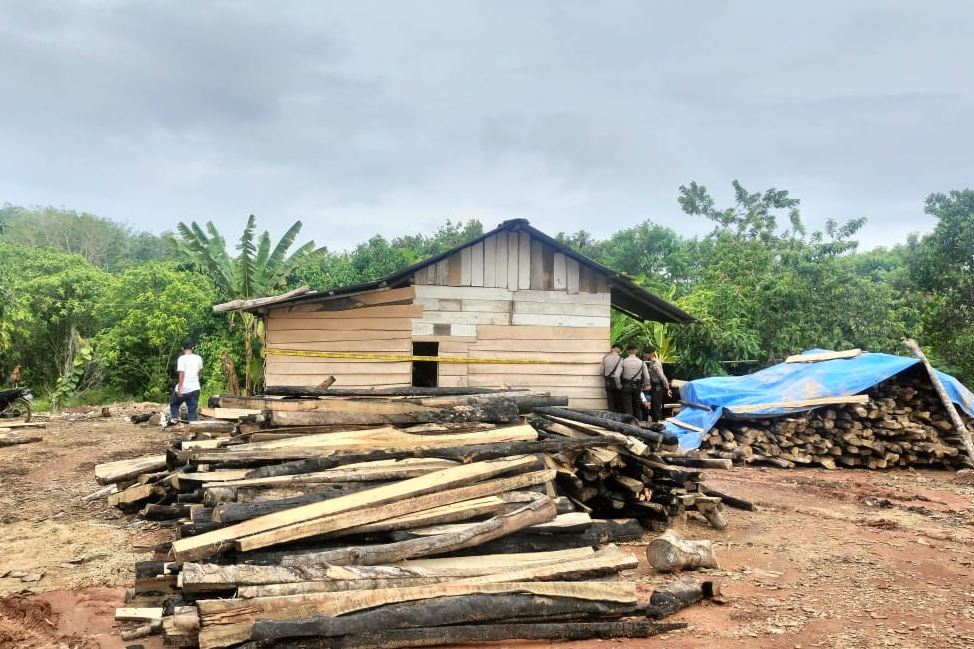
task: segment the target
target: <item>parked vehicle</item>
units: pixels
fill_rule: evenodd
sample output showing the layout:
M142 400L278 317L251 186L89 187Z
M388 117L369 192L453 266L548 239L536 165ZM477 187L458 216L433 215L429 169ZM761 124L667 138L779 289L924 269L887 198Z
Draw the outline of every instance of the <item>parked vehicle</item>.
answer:
M29 422L32 414L31 403L34 398L28 387L19 387L5 390L0 390L0 427L3 427L2 421L11 419Z

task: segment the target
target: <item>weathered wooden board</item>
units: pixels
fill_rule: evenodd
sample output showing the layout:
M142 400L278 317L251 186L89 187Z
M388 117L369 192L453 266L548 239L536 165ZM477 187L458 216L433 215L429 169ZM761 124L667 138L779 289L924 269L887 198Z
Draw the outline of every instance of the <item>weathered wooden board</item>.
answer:
M435 268L435 284L443 286L450 284L449 265L449 260L443 259L436 263Z
M131 459L104 463L96 465L94 470L96 481L102 485L118 482L135 478L144 473L152 473L166 469L166 454L160 454Z
M507 288L511 290L517 290L519 281L519 234L511 231L508 235L507 284Z
M608 313L603 317L596 316L550 315L516 313L511 316L511 325L567 327L598 328L608 327L610 319Z
M373 334L369 339L363 340L339 341L300 341L300 332L288 332L289 335L278 334L268 337L268 346L288 349L314 351L340 352L381 353L397 353L410 354L412 349L412 342L410 338L390 338L378 337Z
M507 327L487 325L480 325L477 334L478 341L495 340L600 340L608 347L610 332L608 326L588 327L532 326L511 326Z
M532 288L532 284L531 280L532 274L532 243L530 235L526 232L518 232L518 276L517 289L527 289Z
M299 522L241 538L236 541L237 550L248 551L365 525L440 506L506 491L544 483L554 479L554 470L544 470L419 495L406 499ZM555 506L548 498L541 498L510 512L501 513L468 529L449 534L365 548L349 548L322 552L323 561L316 555L304 558L310 562L337 565L352 563L362 564L389 563L418 556L427 556L478 545L539 522L555 517Z
M346 592L342 593L316 593L278 598L211 600L201 600L197 603L202 623L200 638L200 649L210 649L229 646L249 639L254 622L258 619L266 620L287 619L315 616L337 616L399 602L473 594L508 593L527 593L550 597L569 597L577 600L636 603L637 599L635 582L514 582L502 584L463 584L449 583L420 587Z
M553 290L558 291L567 291L567 259L564 253L558 253L553 254Z
M414 287L416 291L416 299L460 300L465 299L494 300L513 300L515 293L504 288L490 287L463 287L441 286L420 286Z
M495 282L492 286L504 288L508 287L509 270L508 265L509 242L507 232L503 232L493 236L496 241L495 270Z
M496 270L497 240L496 235L487 238L482 242L483 250L483 281L481 285L487 287L496 287Z
M461 267L461 286L472 286L472 251L470 247L465 247L459 251Z
M829 360L845 359L858 357L863 353L861 349L856 348L848 350L833 352L824 352L812 354L799 354L790 356L785 359L785 363L802 363L819 362Z
M366 330L392 332L401 331L411 331L412 317L339 318L324 319L314 318L303 318L270 316L267 320L268 324L268 330L280 331L310 329L314 330L351 331L357 331Z
M579 293L579 265L578 261L570 257L566 257L566 290L568 294L575 295Z
M484 287L484 242L479 242L470 246L471 254L471 286Z
M217 553L228 544L245 537L326 516L368 507L377 507L386 503L449 489L492 477L510 471L524 470L534 465L535 457L524 457L505 460L480 462L452 468L354 494L290 509L196 536L177 540L173 544L173 553L178 560L187 561L205 558Z
M400 304L396 305L385 305L362 307L353 309L330 311L319 310L290 312L276 317L282 317L288 319L307 319L315 321L324 320L340 320L357 319L362 320L370 318L406 318L415 317L422 314L422 308L414 304Z

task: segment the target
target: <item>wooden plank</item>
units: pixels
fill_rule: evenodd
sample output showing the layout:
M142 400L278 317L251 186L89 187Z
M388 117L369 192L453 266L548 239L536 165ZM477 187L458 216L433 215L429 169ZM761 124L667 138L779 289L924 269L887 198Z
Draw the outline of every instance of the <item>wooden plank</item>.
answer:
M594 272L588 267L580 264L580 276L579 287L580 293L596 293L595 288L595 279Z
M242 538L236 542L237 548L243 552L381 521L422 510L509 490L511 483L523 486L542 484L555 478L553 469L528 473L506 479L490 480L473 485L424 494L407 499L300 522ZM408 541L370 547L361 553L354 547L318 553L304 558L314 563L327 563L332 565L388 563L419 556L426 556L471 547L554 517L556 509L551 499L542 498L509 513L499 514L467 530L413 542Z
M435 266L435 284L442 286L451 285L450 277L450 264L449 259L444 259L437 262Z
M628 603L637 604L636 582L512 582L500 584L465 584L449 583L407 588L370 590L334 593L313 593L276 598L201 600L197 602L202 623L199 641L201 649L226 647L249 640L255 620L278 620L322 616L333 617L402 602L476 594L526 593L547 597L566 597L583 601Z
M374 334L367 340L339 341L322 341L300 342L293 341L294 336L289 336L292 340L288 342L277 342L282 339L277 336L268 338L267 346L296 350L332 352L358 352L371 354L378 353L389 353L410 354L412 349L412 338L377 338Z
M437 282L437 271L438 263L434 263L427 266L425 270L426 272L426 280L421 284L431 285L435 285ZM445 271L445 265L444 268Z
M529 233L525 232L518 232L518 280L516 285L518 289L528 289L532 288L531 283L532 248L532 242Z
M556 301L550 302L522 301L514 300L513 305L513 314L520 314L583 316L610 317L610 306L593 304L568 304Z
M576 375L584 373L591 373L592 369L585 363L552 363L543 365L527 364L470 364L468 371L471 376L478 375L494 375L494 380L498 381L497 385L504 383L514 384L517 380L516 376L525 375L548 376L556 377L563 374ZM504 374L511 377L509 382L504 381Z
M579 327L600 328L609 326L609 314L603 317L595 316L553 315L515 313L511 317L511 325L538 326Z
M310 358L283 356L274 356L267 359L267 368L266 373L283 374L334 374L338 380L338 374L383 374L388 375L411 372L408 361L390 361L314 358Z
M361 388L366 389L409 386L411 379L411 372L404 371L390 375L385 375L350 373L344 373L336 377L335 388ZM265 371L265 379L268 385L287 386L301 386L314 385L330 375L312 371L315 366L307 366L313 369L305 373L276 373L272 371Z
M514 303L512 300L493 300L471 299L463 299L461 302L461 310L465 312L504 313L511 313Z
M461 286L462 280L462 263L460 253L455 253L448 258L448 286L455 287Z
M247 417L262 414L261 410L237 408L211 408L203 406L198 409L201 416L208 417L215 419L234 421L242 417Z
M471 256L471 286L484 287L484 242L479 242L470 246Z
M529 279L530 289L535 290L545 290L544 271L544 246L541 242L532 239L530 243L530 274Z
M488 325L506 325L510 323L511 314L508 312L440 312L426 311L422 318L415 321L420 323L447 324Z
M397 318L411 318L422 314L422 307L414 304L396 304L392 305L366 306L341 310L322 310L291 312L286 314L286 318L297 319L326 320L339 319Z
M426 584L466 578L513 572L524 568L572 562L593 557L596 553L590 546L563 550L509 554L475 555L469 557L420 559L403 561L393 566L342 566L302 567L302 571L277 566L186 564L184 570L192 574L192 580L224 589L239 585L238 597L249 598L309 593L410 586L401 582L412 579L427 580ZM303 581L302 572L308 572L319 581Z
M493 237L496 243L494 281L493 287L507 288L508 284L508 253L509 249L508 236L508 232L502 232L497 234Z
M495 235L487 238L483 241L483 287L497 287L496 275L497 236Z
M552 291L554 288L554 248L543 244L542 249L542 288L547 291Z
M155 489L153 485L149 484L136 484L124 490L108 495L107 502L109 506L114 507L123 504L135 503L150 498L155 495Z
M603 340L577 339L566 339L521 340L499 339L485 339L477 340L468 345L468 351L474 352L503 351L557 352L588 352L602 355L608 353L606 349L607 345Z
M276 317L268 319L276 331L289 330L308 330L357 331L368 330L390 332L411 331L412 325L412 317L405 317L338 319Z
M144 621L149 622L159 620L160 622L163 616L163 611L162 607L139 608L127 607L116 608L115 617L115 621Z
M507 382L514 384L519 388L533 388L549 392L554 395L560 395L563 388L578 387L585 387L597 389L604 389L604 381L599 373L580 374L576 365L576 375L556 375L518 374L511 377ZM477 376L476 382L486 387L493 387L499 379L497 374L485 374L474 371L463 374Z
M567 259L564 253L556 252L553 256L553 289L556 291L567 291Z
M287 329L281 329L273 325L274 320L269 320L266 335L266 342L267 346L284 345L290 342L308 342L345 343L357 341L366 341L360 344L367 345L369 341L374 341L377 335L374 331L362 330L358 331L348 330L335 330L319 328L306 328L293 330ZM387 332L389 340L410 340L409 330L404 330L400 333Z
M785 360L786 363L803 363L818 362L830 360L854 358L859 356L863 353L861 349L856 348L847 350L835 352L824 352L812 354L800 354L788 356Z
M579 264L577 260L566 256L566 290L568 294L574 295L579 293Z
M569 305L578 305L576 304L610 306L611 300L609 295L596 293L586 294L570 295L566 293L551 291L519 290L513 293L513 299L517 302L528 302L561 303Z
M133 479L144 473L151 473L161 471L166 468L166 454L159 454L99 464L95 466L94 470L96 481L102 485Z
M846 396L829 397L812 399L755 404L726 406L725 409L735 413L740 413L753 412L763 410L781 408L806 408L830 405L861 404L865 404L869 402L869 395L850 395Z
M465 299L490 300L510 300L514 299L515 292L503 288L491 287L463 287L441 286L422 286L416 287L416 299L460 300Z
M542 326L502 326L480 325L477 334L478 342L489 340L600 340L608 347L610 332L608 326L596 327L564 327Z
M482 480L511 471L526 470L535 464L535 458L531 456L503 460L480 462L447 469L423 476L328 500L309 504L247 521L242 523L203 534L173 541L173 553L177 560L188 561L206 558L219 552L230 543L251 535L331 515L363 508L375 508L393 501L405 501L410 498L467 485L472 481Z
M519 274L519 235L515 232L508 232L508 239L507 278L507 288L513 291L518 288Z
M381 288L344 296L335 296L314 301L280 307L271 311L270 314L285 315L296 313L321 312L347 310L353 310L365 307L407 303L413 299L415 290L410 286L394 289Z
M684 628L686 623L663 623L639 621L597 621L520 622L458 624L442 627L421 626L416 628L396 629L379 628L367 633L347 635L319 645L302 644L303 649L309 649L313 646L331 649L404 649L414 647L431 647L462 645L481 647L504 647L521 645L526 641L535 641L535 646L552 646L557 641L614 640L618 638L648 638ZM593 618L600 617L595 613L581 614L565 614L570 619L579 619L591 614ZM531 604L510 604L512 611L535 605ZM576 610L594 610L594 607L580 606ZM559 606L563 606L566 600L562 599ZM528 596L521 597L529 601Z
M472 286L472 249L468 246L459 251L461 267L461 277L460 284L463 286Z

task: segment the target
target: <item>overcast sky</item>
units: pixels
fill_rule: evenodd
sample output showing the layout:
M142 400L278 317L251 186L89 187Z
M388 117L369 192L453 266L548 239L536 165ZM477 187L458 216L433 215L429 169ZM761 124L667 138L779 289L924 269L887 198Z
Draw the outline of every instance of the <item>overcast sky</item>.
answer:
M212 220L232 236L251 212L276 233L298 218L319 244L343 249L377 232L387 235L430 231L448 219L480 218L488 228L507 218L524 217L548 233L585 229L600 237L648 218L688 234L708 231L707 224L680 214L677 187L695 179L727 203L733 178L753 191L781 187L800 198L807 224L864 216L869 220L859 239L866 245L892 244L931 224L922 207L928 193L974 186L974 3L901 1L731 2L406 1L366 2L58 2L0 1L0 204L51 205L86 211L153 231L169 229L179 220Z

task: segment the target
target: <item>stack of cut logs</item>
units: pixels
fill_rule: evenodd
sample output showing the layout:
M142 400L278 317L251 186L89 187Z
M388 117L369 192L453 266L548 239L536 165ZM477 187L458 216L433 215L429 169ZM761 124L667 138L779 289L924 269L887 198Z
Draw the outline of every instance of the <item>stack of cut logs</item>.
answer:
M872 469L904 467L959 468L971 465L961 440L928 378L922 371L910 370L881 383L864 395L849 397L853 403L832 405L803 413L779 417L751 418L724 418L704 437L699 454L704 456L765 463L784 468L792 468L797 465L816 465L828 468L857 467ZM974 430L970 418L965 418L968 428Z
M561 407L565 399L524 392L443 394L444 390L407 390L382 394L303 389L294 394L250 398L222 397L203 412L215 418L190 425L188 438L175 443L168 453L99 465L95 472L112 505L176 527L176 541L160 549L159 560L141 562L120 619L146 621L134 635L162 630L169 646L225 647L230 646L399 647L511 639L572 639L649 636L677 627L645 620L648 610L638 606L635 584L618 576L637 562L614 543L640 539L643 523L657 527L692 509L722 528L721 498L703 488L695 466L724 466L728 461L680 459L663 450L667 436L635 425Z

